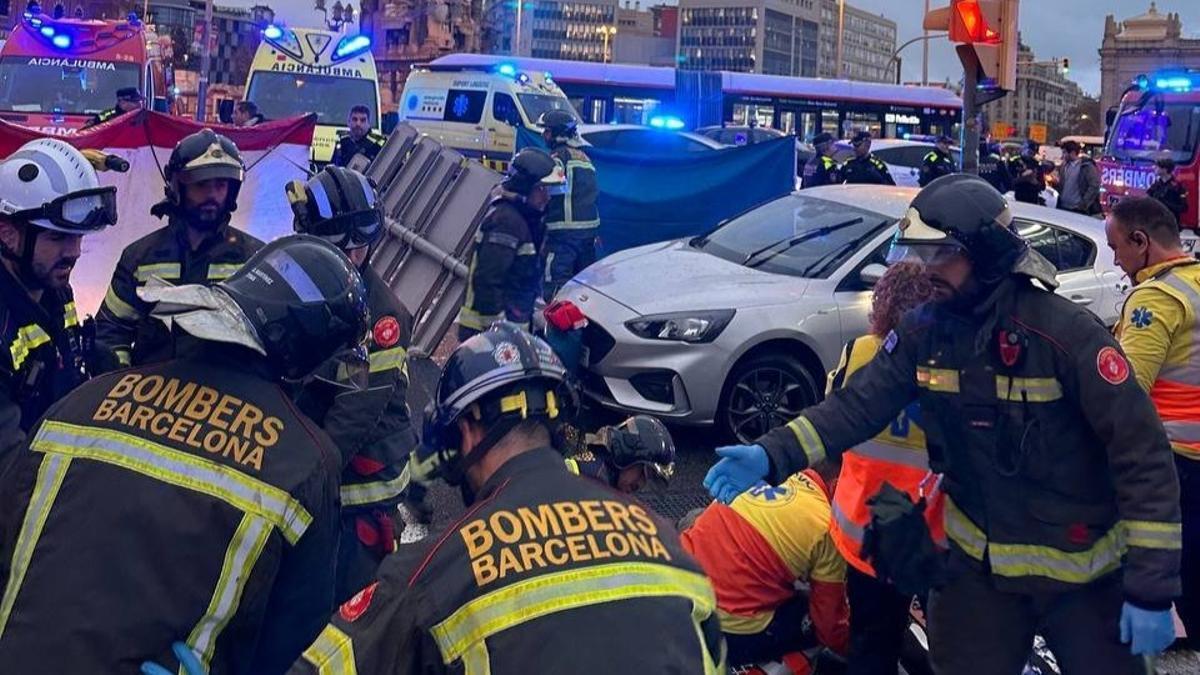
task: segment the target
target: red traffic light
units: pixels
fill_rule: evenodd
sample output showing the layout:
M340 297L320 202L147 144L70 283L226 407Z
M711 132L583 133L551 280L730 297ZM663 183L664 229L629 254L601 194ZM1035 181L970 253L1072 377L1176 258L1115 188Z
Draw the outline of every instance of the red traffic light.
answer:
M1001 42L1001 37L995 29L989 25L986 17L977 0L955 0L952 4L953 10L951 18L950 37L952 42L995 44Z

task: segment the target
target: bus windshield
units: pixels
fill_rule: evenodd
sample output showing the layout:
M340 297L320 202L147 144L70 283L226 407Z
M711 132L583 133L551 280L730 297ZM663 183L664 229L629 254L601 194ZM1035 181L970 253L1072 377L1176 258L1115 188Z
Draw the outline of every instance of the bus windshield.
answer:
M34 113L56 112L82 114L94 113L113 107L115 103L115 91L125 87L138 87L140 83L141 66L130 63L118 63L80 59L57 59L55 65L40 65L36 61L48 61L25 56L7 56L0 59L0 110Z
M578 115L565 97L537 94L518 94L518 98L531 124L537 124L543 114L553 110L564 110L569 112L578 119Z
M375 85L373 81L366 79L332 76L309 73L304 74L260 71L255 71L251 77L247 99L253 101L267 119L280 119L311 112L318 114L318 124L341 126L346 125L350 108L356 105L364 105L370 110L372 125L379 125Z
M1119 160L1134 161L1152 161L1169 156L1178 164L1189 164L1194 156L1200 132L1200 103L1166 103L1158 96L1150 96L1139 105L1124 108L1114 124L1108 147L1108 154Z

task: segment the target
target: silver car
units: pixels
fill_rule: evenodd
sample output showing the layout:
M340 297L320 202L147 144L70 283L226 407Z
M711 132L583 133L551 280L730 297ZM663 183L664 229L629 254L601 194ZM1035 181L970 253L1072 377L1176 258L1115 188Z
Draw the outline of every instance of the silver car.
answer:
M867 332L871 285L886 269L882 266L896 223L918 191L911 188L849 185L809 189L769 202L727 222L707 236L643 246L613 254L585 270L566 285L557 297L575 302L591 320L584 330L585 389L589 397L606 407L625 412L645 412L683 424L716 424L726 437L747 441L786 421L822 397L826 373L835 366L844 342ZM1018 227L1034 246L1059 268L1060 294L1095 311L1109 326L1117 321L1127 282L1106 247L1102 221L1022 203L1012 204Z

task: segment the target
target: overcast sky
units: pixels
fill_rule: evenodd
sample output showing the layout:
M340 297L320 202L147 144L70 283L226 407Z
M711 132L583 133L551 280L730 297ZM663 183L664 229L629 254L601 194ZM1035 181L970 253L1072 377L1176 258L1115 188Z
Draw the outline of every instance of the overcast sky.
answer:
M1147 12L1150 0L1024 0L1020 10L1020 27L1024 40L1033 50L1038 60L1067 57L1071 63L1071 75L1088 93L1097 94L1100 82L1098 50L1103 37L1105 14L1114 14L1118 21ZM898 44L921 34L923 0L850 0L850 4L888 16L898 23ZM961 67L952 47L945 40L930 42L930 79L940 82L948 77L955 81L961 79ZM275 9L282 18L293 25L319 25L321 15L312 9L314 0L259 0ZM1200 36L1200 3L1196 0L1160 0L1157 4L1160 13L1177 12L1181 14L1185 35ZM921 75L922 45L916 42L902 53L904 81L919 80ZM253 0L232 0L231 4L251 5ZM945 4L946 0L930 0L933 6ZM357 10L360 0L350 0ZM730 0L732 6L740 0Z

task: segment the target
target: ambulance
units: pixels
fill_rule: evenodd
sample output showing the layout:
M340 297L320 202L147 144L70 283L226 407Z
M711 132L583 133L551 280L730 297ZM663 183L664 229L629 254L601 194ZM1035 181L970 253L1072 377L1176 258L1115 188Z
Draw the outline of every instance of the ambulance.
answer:
M543 113L553 110L564 110L576 114L569 101L548 72L525 72L508 63L475 66L439 65L435 63L417 67L408 76L399 104L399 119L443 144L498 171L504 170L515 151L518 126L540 135L537 123Z
M262 30L263 39L257 50L248 75L245 98L258 106L259 111L269 121L315 112L318 117L312 144L311 160L316 166L329 162L339 138L347 132L347 120L350 108L356 105L364 105L369 109L371 122L377 132L380 127L380 100L376 66L371 50L371 39L365 35L347 35L326 31L270 25Z

